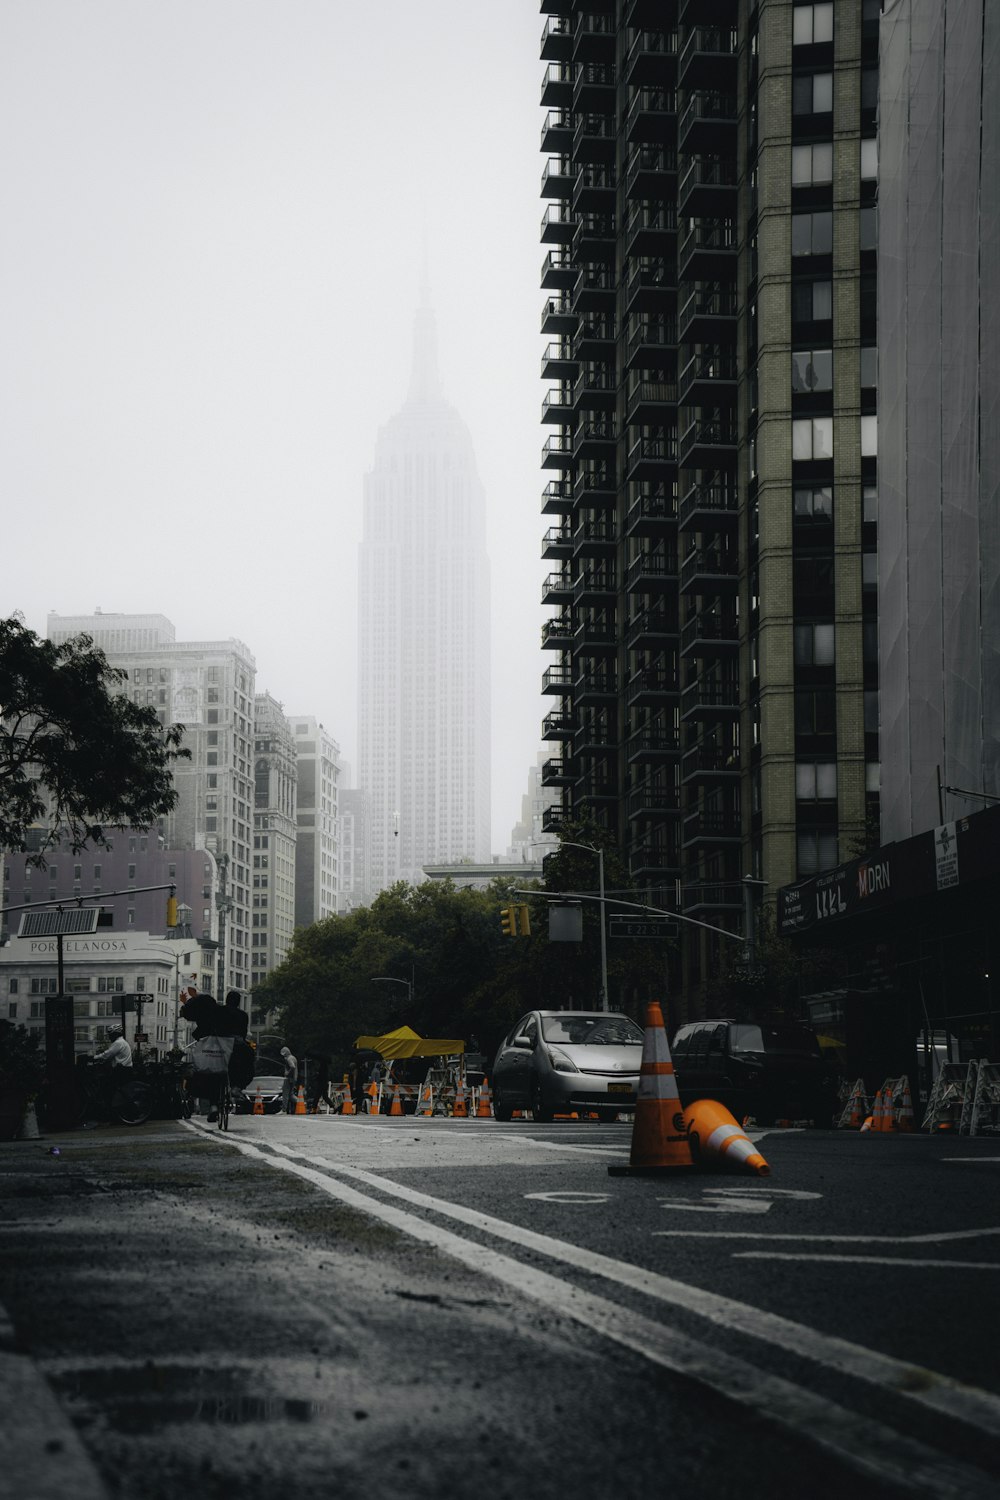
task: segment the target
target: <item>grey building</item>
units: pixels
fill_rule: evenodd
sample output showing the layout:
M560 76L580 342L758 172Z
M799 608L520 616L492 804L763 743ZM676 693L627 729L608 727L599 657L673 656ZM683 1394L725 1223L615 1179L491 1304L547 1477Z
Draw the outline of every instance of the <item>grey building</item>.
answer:
M370 826L367 794L360 788L342 788L339 795L338 842L340 861L340 887L338 895L338 912L346 913L357 907L369 904L371 897L368 872L370 867Z
M313 716L289 715L296 758L296 812L295 927L307 926L336 913L338 909L339 865L338 834L338 803L341 768L339 745Z
M879 358L883 399L879 415L879 623L881 659L882 841L903 840L983 807L985 798L1000 796L1000 381L994 333L1000 321L1000 100L1000 15L991 0L896 0L886 4L881 33L879 241Z
M251 987L255 987L287 957L294 931L297 839L296 806L297 784L296 743L281 705L268 693L256 695L254 753L254 831L253 835L251 917Z
M546 823L591 818L616 838L647 901L705 925L682 924L677 1004L696 1014L704 988L740 941L745 875L761 882L770 899L781 885L837 862L877 824L879 788L876 515L876 257L878 1L672 0L545 0L542 54L543 335L546 530L543 645L553 654L542 683L553 702L542 736L562 746L542 775L561 794Z

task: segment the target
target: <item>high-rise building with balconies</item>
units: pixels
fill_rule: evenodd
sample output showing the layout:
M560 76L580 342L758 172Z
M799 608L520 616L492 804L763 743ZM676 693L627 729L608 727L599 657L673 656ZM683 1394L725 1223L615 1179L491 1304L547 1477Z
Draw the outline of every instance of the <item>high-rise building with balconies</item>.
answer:
M542 733L562 748L542 774L562 794L547 823L589 817L615 835L649 904L678 911L702 925L682 923L677 993L689 1011L742 934L746 875L774 894L782 884L835 863L864 839L878 812L875 379L878 0L743 0L543 0L543 309L544 447L546 531L543 645L554 654L542 687L555 700Z
M401 879L420 884L425 865L490 858L490 602L484 495L467 426L440 393L434 316L425 299L416 319L413 371L407 401L379 432L373 468L366 477L359 582L359 786L366 793L370 862L366 880L372 895Z

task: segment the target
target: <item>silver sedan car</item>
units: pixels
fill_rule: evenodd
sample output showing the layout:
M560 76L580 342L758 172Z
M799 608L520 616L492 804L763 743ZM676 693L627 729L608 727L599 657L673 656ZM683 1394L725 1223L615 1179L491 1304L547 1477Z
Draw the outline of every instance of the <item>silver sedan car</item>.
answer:
M535 1121L550 1122L556 1113L596 1112L604 1119L614 1119L618 1112L635 1108L644 1034L637 1024L621 1013L597 1011L539 1011L530 1012L519 1020L497 1050L491 1077L494 1117L509 1122L515 1109L530 1109Z

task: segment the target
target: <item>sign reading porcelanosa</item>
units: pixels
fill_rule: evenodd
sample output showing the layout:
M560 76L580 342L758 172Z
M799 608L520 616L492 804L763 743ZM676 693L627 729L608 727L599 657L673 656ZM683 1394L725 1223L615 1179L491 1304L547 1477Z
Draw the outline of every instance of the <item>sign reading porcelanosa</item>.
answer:
M864 857L779 890L777 912L779 933L788 935L881 909L893 904L1000 874L1000 806L941 826L904 841L887 845Z

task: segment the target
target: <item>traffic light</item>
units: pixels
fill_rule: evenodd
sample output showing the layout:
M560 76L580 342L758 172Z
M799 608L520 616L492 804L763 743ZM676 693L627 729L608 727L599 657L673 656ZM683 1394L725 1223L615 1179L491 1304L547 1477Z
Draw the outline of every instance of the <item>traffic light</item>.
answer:
M530 935L531 929L529 908L527 904L521 904L516 909L519 917L518 930L521 935L526 936Z
M178 924L178 904L175 896L171 895L167 901L166 924L167 929L176 927Z
M518 908L514 906L501 908L500 912L501 922L501 929L504 935L516 936L518 932Z

